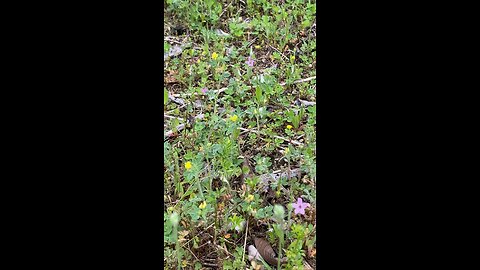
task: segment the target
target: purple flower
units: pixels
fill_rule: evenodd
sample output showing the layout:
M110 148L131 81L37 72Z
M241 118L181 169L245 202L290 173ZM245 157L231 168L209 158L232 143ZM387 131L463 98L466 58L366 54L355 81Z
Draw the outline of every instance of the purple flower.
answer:
M254 60L250 57L248 57L248 60L246 62L248 66L253 67L254 63Z
M297 214L301 214L305 215L305 209L311 205L308 203L303 203L302 198L299 197L296 203L292 203L294 209L295 209L294 213Z
M205 87L201 89L202 93L205 94L207 93L207 88Z

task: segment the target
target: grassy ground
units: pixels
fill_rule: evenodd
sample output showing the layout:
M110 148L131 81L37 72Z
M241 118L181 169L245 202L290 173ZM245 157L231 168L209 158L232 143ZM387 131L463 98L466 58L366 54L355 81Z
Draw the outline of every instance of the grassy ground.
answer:
M265 238L279 256L288 258L281 269L302 269L309 266L315 268L316 193L315 188L316 127L315 78L316 46L315 1L248 1L220 1L166 0L165 4L164 37L164 99L165 107L164 220L164 269L261 269L275 269L276 266L252 262L248 258L248 246L254 244L253 237ZM302 214L298 201L299 197L308 204Z

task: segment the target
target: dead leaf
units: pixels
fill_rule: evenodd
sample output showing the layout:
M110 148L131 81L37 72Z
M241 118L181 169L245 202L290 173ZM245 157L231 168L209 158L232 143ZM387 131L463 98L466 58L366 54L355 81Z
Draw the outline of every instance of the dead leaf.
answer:
M252 261L251 263L254 270L262 270L264 269L263 265L256 262L257 261Z
M233 196L229 193L228 193L224 195L223 196L223 200L225 201L229 201L232 197Z
M174 70L173 70L169 72L164 79L165 83L175 83L179 81L174 77L178 74L178 71Z
M217 205L218 211L222 211L223 210L225 206L223 202L222 202Z
M316 255L316 249L312 247L309 247L308 249L308 253L309 257L314 258Z
M251 262L252 261L263 259L258 251L253 245L249 245L248 248L248 258Z
M307 263L309 262L304 261L304 268L302 269L307 270L312 270L314 269L310 266L311 265Z
M178 240L180 243L185 241L186 240L185 238L189 233L189 231L186 230L178 232L179 236Z
M256 248L263 259L267 262L272 265L277 265L277 259L274 251L270 244L269 244L267 240L260 238L254 237L255 248ZM285 257L281 259L281 263L285 263L287 258Z
M246 190L246 186L247 185L243 184L242 183L240 196L243 197L245 196Z

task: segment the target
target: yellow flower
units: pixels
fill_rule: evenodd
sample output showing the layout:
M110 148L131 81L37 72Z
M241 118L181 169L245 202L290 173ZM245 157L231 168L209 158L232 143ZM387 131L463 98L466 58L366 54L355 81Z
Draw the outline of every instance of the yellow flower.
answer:
M254 196L251 194L247 196L246 201L249 202L253 201L254 200Z
M200 63L200 57L197 61L197 63Z
M183 260L182 263L182 267L186 267L188 264L186 260Z
M203 202L199 205L200 210L201 209L204 209L206 206L207 205L205 201Z
M212 55L212 59L215 60L218 58L218 54L215 52L213 52Z
M293 127L294 126L288 125L287 124L287 129L292 129Z
M187 169L191 169L192 167L192 163L189 161L185 163L185 168Z
M236 115L234 115L230 117L230 120L234 122L238 120L238 116Z
M289 148L286 148L284 152L286 154L289 152Z
M260 49L262 47L259 45L255 45L256 50L257 49Z

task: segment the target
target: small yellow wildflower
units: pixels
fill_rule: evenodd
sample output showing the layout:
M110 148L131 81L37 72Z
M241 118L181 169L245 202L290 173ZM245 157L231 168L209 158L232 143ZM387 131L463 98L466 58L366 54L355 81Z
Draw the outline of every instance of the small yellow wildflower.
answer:
M287 129L292 129L294 127L291 125L287 125Z
M215 52L213 52L212 55L212 59L215 60L218 58L218 54Z
M290 153L289 152L289 148L286 148L284 152L286 154Z
M254 200L254 196L251 194L247 196L246 201L249 202L253 201Z
M184 267L185 268L188 264L186 260L183 260L182 263L182 267Z
M230 117L230 119L233 123L234 122L238 120L238 116L236 115L234 115Z
M260 49L262 47L259 45L255 45L256 50L257 49Z
M206 205L206 201L203 201L199 206L200 209L204 209L205 208L207 204Z
M189 161L185 163L185 168L187 169L191 169L192 167L192 163Z
M197 63L200 63L200 57L197 61Z

